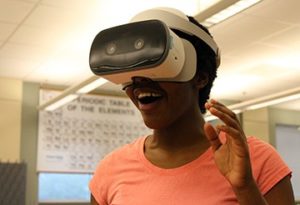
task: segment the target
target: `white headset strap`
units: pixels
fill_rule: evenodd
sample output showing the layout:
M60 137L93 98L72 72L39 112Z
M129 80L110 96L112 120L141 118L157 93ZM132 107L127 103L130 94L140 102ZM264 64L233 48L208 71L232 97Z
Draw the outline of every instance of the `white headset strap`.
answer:
M187 20L186 20L179 16L170 12L164 10L154 9L150 9L152 10L147 10L138 14L132 18L131 22L141 21L145 20L156 19L163 21L168 27L179 30L188 34L196 36L202 40L214 51L217 56L219 56L219 50L217 45L213 38L203 30L197 26Z

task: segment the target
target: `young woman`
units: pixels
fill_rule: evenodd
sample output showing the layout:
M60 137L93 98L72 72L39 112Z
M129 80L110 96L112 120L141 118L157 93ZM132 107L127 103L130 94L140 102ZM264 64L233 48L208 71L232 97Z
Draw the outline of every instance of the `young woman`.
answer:
M231 205L235 204L246 205L290 205L295 204L290 180L291 171L272 147L254 137L246 137L235 114L225 106L216 100L208 101L211 88L216 75L218 64L216 60L216 55L206 43L195 36L173 29L178 36L191 42L195 48L197 55L197 71L193 78L186 82L158 81L145 77L136 76L132 78L132 82L123 89L139 110L143 118L145 125L154 130L151 135L142 137L110 154L101 161L90 183L92 198L91 203L103 205L109 204L136 205L200 205ZM205 122L202 115L207 110L224 123L215 127ZM208 30L202 26L190 16L189 21L204 31L209 34Z

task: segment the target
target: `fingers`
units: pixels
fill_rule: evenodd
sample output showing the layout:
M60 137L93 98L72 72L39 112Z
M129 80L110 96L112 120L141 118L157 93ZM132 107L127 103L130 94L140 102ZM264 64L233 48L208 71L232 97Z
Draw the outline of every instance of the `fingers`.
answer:
M245 142L246 138L238 120L234 112L227 108L226 106L215 100L211 100L211 101L206 103L205 105L206 109L210 111L211 114L217 117L222 121L224 122L224 125L220 125L216 126L217 131L222 131L226 133L228 138L228 136L238 141L235 142L239 144Z
M211 114L217 117L227 125L238 130L241 130L239 122L234 112L232 111L222 104L215 100L211 100L211 101L206 103L205 105L206 109L210 111Z
M220 131L227 133L227 136L231 136L232 138L239 139L241 135L241 131L236 129L229 126L223 125L217 125L217 129Z
M204 126L204 130L206 134L206 136L210 143L213 150L214 151L218 149L222 144L220 140L218 135L219 135L218 131L216 130L215 129L211 124L207 123L205 123Z

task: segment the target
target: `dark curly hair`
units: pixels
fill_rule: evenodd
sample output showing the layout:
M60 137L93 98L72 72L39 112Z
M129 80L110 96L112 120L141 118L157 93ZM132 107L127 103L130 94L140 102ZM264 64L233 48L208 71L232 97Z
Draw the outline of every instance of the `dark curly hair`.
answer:
M214 81L217 76L217 70L218 64L216 59L216 55L214 52L207 44L197 37L193 35L190 35L175 29L172 29L178 36L191 42L192 44L195 48L197 56L197 71L196 75L205 75L208 77L208 81L205 87L204 87L200 90L199 91L199 105L202 115L206 112L205 106L204 106L208 99L209 99L212 86ZM189 20L189 21L193 23L199 27L212 37L212 36L206 27L200 24L195 18L188 16Z

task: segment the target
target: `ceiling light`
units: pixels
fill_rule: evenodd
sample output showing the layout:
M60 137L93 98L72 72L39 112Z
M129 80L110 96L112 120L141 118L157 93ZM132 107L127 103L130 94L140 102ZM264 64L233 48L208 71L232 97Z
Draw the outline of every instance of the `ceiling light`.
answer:
M37 108L40 110L52 110L52 111L65 104L75 99L82 94L83 94L87 93L100 86L107 82L108 81L104 79L94 75L87 79L73 86L72 86L65 90L60 94L55 97L44 103Z
M299 94L291 95L283 97L268 101L252 105L246 108L248 109L246 110L250 110L257 109L269 106L278 104L294 100L300 99L300 93L297 93Z
M44 109L48 111L53 111L58 108L72 101L78 97L78 95L74 94L70 94L72 95L68 95L55 102L52 104L51 104Z
M199 15L195 17L202 22L200 23L208 27L209 27L221 22L230 17L254 5L261 1L262 0L247 0L231 1L227 0L225 5L224 1L220 2L220 3L215 5L212 7L207 9L207 11L204 11L204 14L199 14Z
M90 83L79 89L76 93L82 94L89 93L91 91L104 84L108 81L107 80L103 78L100 78Z
M250 100L226 106L228 107L228 108L237 114L246 110L250 110L259 109L265 107L282 103L294 100L300 99L300 87L297 87L292 89L281 92ZM209 121L213 120L217 118L209 114L205 116L205 120Z

